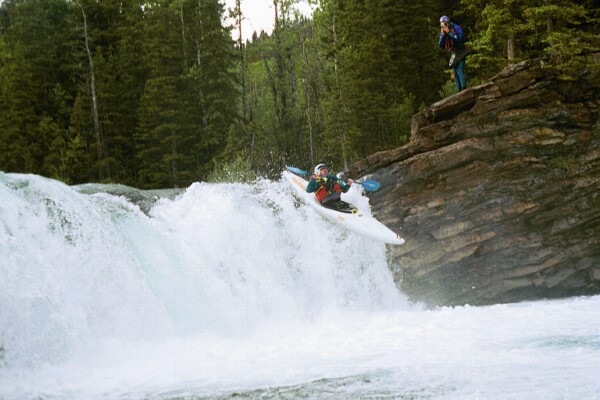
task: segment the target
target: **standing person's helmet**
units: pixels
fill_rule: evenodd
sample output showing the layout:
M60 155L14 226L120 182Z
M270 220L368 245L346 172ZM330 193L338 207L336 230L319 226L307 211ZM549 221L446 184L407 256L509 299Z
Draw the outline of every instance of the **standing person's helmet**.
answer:
M319 174L321 169L325 169L323 168L329 169L328 165L323 163L321 164L319 164L315 167L314 172L315 174Z
M450 21L449 17L444 15L440 19L440 23L449 23Z

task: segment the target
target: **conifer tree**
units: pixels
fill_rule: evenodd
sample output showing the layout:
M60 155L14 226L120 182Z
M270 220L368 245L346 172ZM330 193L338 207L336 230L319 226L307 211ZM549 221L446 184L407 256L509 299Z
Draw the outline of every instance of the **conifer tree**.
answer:
M191 119L194 114L190 109L196 108L192 101L194 97L189 88L190 81L171 76L164 76L149 79L146 83L139 114L139 128L137 138L139 166L139 182L141 186L147 188L184 187L196 180L194 152L195 136L195 130L200 121Z
M188 75L192 80L202 108L202 124L199 131L200 137L196 137L196 145L195 149L198 161L198 171L199 177L205 176L214 166L214 158L221 158L226 147L229 132L238 117L237 110L237 102L238 92L235 86L235 77L233 69L235 64L234 45L229 28L223 27L224 7L218 0L198 0L195 12L195 23L191 30L195 45L195 61Z
M330 139L338 137L338 146L345 142L350 158L360 158L375 150L387 148L401 144L407 140L411 116L418 103L435 99L437 95L437 89L443 80L443 70L437 65L438 57L433 37L437 28L430 10L433 3L428 1L418 3L406 1L385 2L350 0L329 0L320 2L320 9L315 15L315 22L323 26L322 33L323 52L331 67L328 83L330 97L324 99L328 113L328 130Z
M94 64L94 56L92 52L86 12L84 5L81 1L76 1L77 5L81 11L84 47L87 58L89 90L91 98L92 119L94 130L95 146L99 173L98 176L102 181L105 177L110 178L110 168L104 159L105 154L104 149L105 145L100 125L98 105L98 95L96 83L96 70Z
M104 99L105 109L104 113L108 122L105 128L107 143L113 163L111 170L113 179L131 185L136 185L136 172L137 168L135 154L134 135L138 122L138 113L142 94L149 69L144 62L139 61L144 59L142 43L144 39L143 26L144 21L143 0L122 0L118 22L114 26L116 38L109 56L108 69L101 74L104 79L108 94Z
M332 155L336 155L335 159L340 161L346 170L349 165L349 145L347 138L349 133L351 112L349 106L346 102L347 98L342 89L342 80L340 60L342 50L345 46L344 37L340 29L340 2L335 0L320 1L320 6L314 14L315 28L317 32L321 57L325 67L321 75L325 89L325 93L321 101L323 109L325 122L324 133L321 143L321 153ZM317 152L317 158L324 157ZM332 158L325 158L331 162Z
M567 0L546 0L542 1L522 0L493 1L471 0L461 0L461 6L465 13L473 17L476 22L475 29L476 33L471 41L477 53L469 57L469 64L475 67L479 76L483 79L492 75L508 64L523 59L547 55L557 64L559 69L566 76L582 69L586 62L582 55L598 49L597 38L594 33L580 27L594 22L590 11L582 4Z
M69 4L62 0L23 0L3 2L0 32L0 122L0 170L51 174L44 170L45 159L53 142L60 136L64 136L68 126L68 107L73 98L74 88L71 70L75 64L72 57L73 31Z
M599 20L592 18L584 6L567 0L545 0L531 5L524 10L525 21L523 29L529 33L529 39L532 44L541 43L543 47L543 52L550 57L563 77L569 79L579 74L590 62L585 56L592 52L598 52L600 48L599 30L588 31L580 28L587 23L595 22L597 28Z
M145 83L138 116L138 128L136 136L137 155L139 175L139 184L143 187L178 187L182 185L181 174L184 162L182 152L187 141L179 118L184 98L180 92L184 61L177 8L169 7L176 4L170 1L154 1L148 3L145 15L144 44L145 63L148 67L149 75Z

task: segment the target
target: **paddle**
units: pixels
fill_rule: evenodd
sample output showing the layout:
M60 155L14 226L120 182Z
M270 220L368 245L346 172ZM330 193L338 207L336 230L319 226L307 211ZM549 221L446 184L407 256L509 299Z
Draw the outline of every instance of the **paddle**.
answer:
M362 185L366 192L373 192L379 189L381 185L381 183L377 181L373 180L365 180L361 182L356 182L354 183ZM296 174L301 175L310 175L312 174L308 172L295 167L290 166L286 166L286 169Z
M290 166L286 166L286 169L289 170L289 171L299 175L309 175L310 173L306 171Z
M361 182L354 182L362 185L364 189L368 192L373 192L379 189L381 185L382 184L378 181L372 180L365 180Z

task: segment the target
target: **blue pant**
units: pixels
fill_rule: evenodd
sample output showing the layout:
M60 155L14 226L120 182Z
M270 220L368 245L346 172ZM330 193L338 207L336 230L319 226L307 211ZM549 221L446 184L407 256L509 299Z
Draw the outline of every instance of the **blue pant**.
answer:
M465 64L465 59L463 59L454 67L453 67L455 83L457 92L459 92L467 88L466 79L464 73L463 68Z

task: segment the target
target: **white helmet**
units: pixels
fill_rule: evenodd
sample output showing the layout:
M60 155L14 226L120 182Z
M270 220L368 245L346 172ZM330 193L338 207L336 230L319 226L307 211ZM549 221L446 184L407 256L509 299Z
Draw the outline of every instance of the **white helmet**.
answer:
M328 165L323 163L321 164L319 164L315 167L314 172L315 174L319 174L321 169L325 169L323 168L329 169Z

